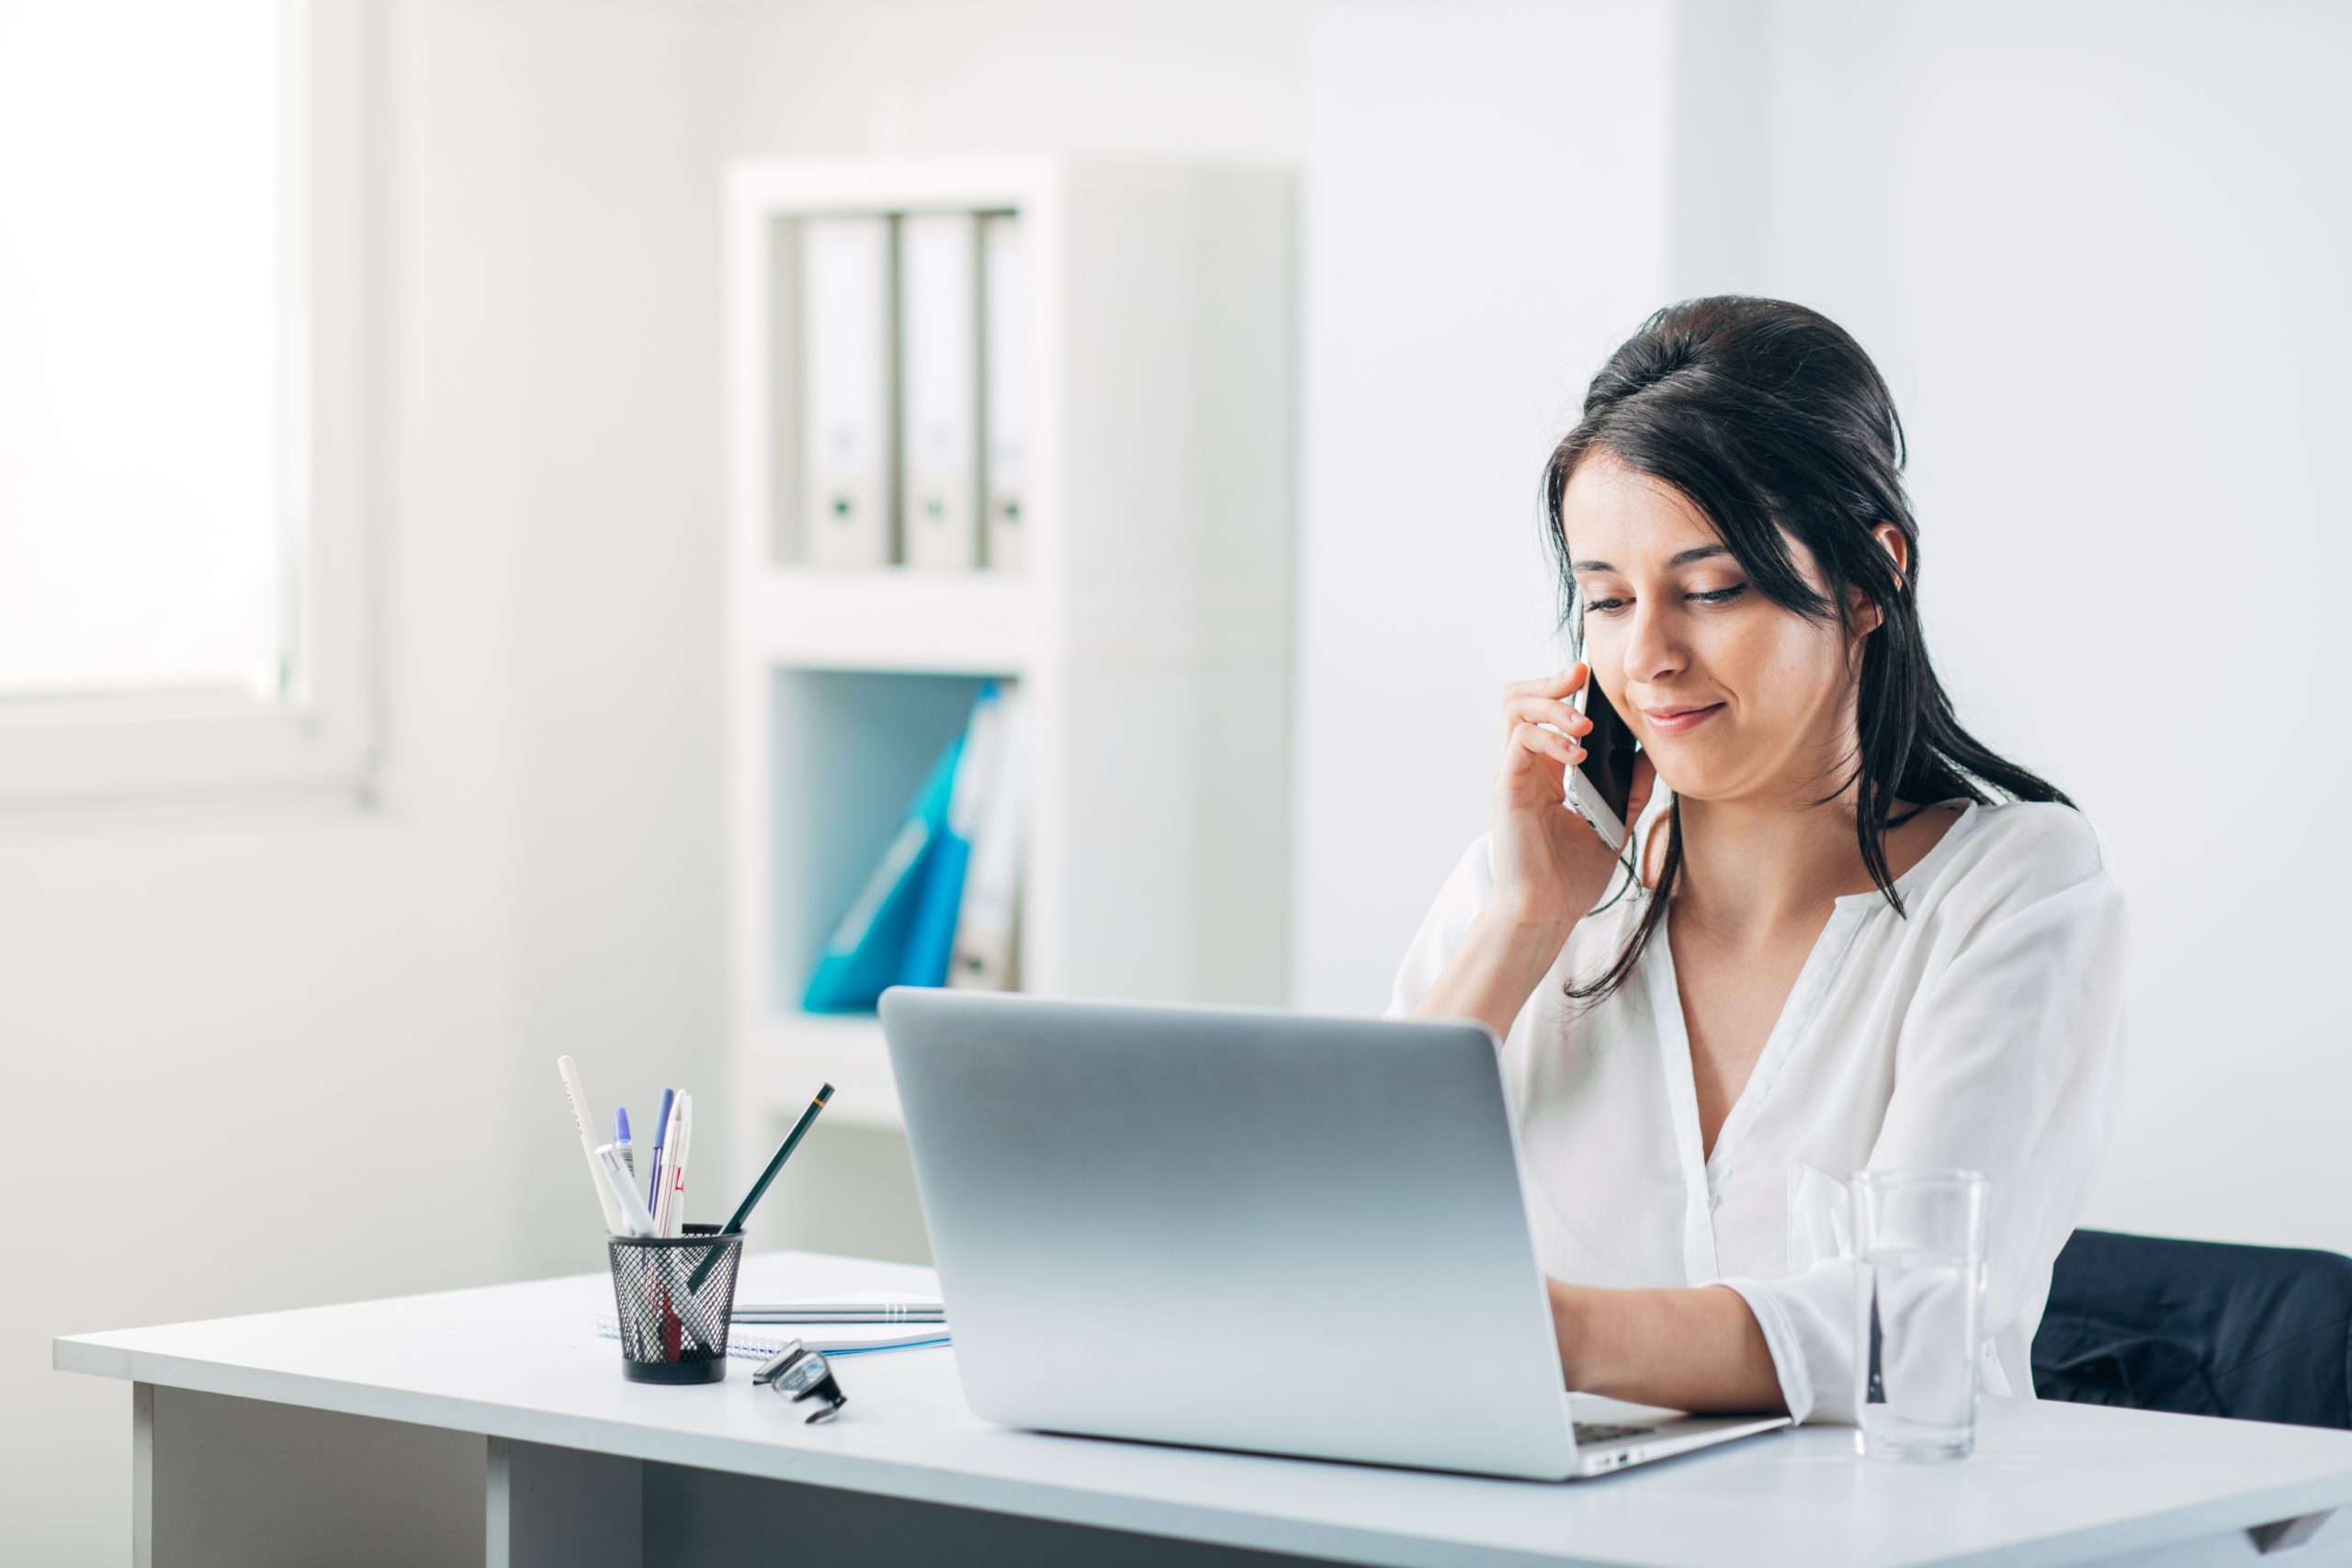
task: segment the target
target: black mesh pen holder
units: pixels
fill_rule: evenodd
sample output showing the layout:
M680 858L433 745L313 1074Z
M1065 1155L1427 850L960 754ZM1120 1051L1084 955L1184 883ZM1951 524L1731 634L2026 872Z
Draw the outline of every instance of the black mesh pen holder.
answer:
M625 1375L628 1380L660 1383L701 1383L719 1382L725 1377L729 1329L742 1239L741 1232L721 1234L718 1226L688 1224L683 1235L658 1239L607 1235ZM689 1280L708 1258L712 1261L698 1289L689 1289Z

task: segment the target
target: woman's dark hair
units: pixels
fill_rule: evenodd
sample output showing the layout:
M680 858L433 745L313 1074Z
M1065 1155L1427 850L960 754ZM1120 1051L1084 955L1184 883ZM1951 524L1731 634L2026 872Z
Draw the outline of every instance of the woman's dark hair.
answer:
M1577 424L1560 441L1545 468L1541 493L1548 548L1556 566L1560 626L1583 658L1581 616L1562 514L1563 496L1578 464L1599 450L1680 492L1708 518L1758 592L1796 615L1843 625L1849 589L1860 588L1883 617L1862 644L1858 698L1858 746L1846 776L1815 805L1826 805L1855 785L1860 853L1876 886L1899 914L1906 914L1888 870L1883 837L1898 799L1928 805L1960 796L1990 804L1986 784L2015 799L2074 804L2050 783L1989 750L1961 727L1927 653L1915 600L1921 562L1917 529L1901 478L1907 449L1887 384L1854 338L1815 310L1776 299L1721 295L1661 308L1612 355L1589 385ZM1676 802L1654 896L1611 968L1592 983L1566 987L1569 998L1597 1003L1628 980L1660 920L1682 862ZM1882 521L1899 527L1907 544L1908 572L1901 573L1871 532ZM1808 549L1828 592L1813 591L1781 530ZM1629 852L1627 889L1639 874Z

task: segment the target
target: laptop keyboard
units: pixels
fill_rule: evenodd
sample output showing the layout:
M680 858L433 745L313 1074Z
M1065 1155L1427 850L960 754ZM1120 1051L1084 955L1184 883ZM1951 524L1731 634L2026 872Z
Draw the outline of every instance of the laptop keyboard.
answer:
M1574 1438L1578 1444L1607 1443L1654 1433L1657 1428L1653 1426L1633 1426L1597 1422L1574 1421L1573 1425Z

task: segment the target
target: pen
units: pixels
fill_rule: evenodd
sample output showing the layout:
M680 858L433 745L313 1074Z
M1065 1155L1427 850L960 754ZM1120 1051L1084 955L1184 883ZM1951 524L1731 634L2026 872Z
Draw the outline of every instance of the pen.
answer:
M666 1223L670 1200L670 1167L674 1156L678 1118L682 1106L682 1097L665 1089L663 1120L656 1133L652 1190L648 1204L656 1226L657 1237L668 1235Z
M558 1066L579 1136L582 1149L592 1176L607 1231L612 1234L624 1234L624 1222L621 1211L599 1171L594 1144L587 1131L586 1098L574 1060L570 1055L559 1056Z
M673 1188L673 1202L671 1216L671 1235L684 1235L687 1209L687 1186L695 1125L695 1102L693 1095L681 1093L682 1105L673 1168L675 1174Z
M615 1145L598 1146L595 1155L601 1174L621 1207L628 1236L650 1239L654 1234L651 1217L635 1189L634 1178L623 1169Z
M625 1173L630 1177L633 1184L635 1173L629 1124L626 1107L616 1109L616 1135L613 1145Z
M650 1207L658 1213L660 1195L662 1188L662 1167L664 1152L664 1143L675 1099L674 1090L664 1088L654 1124L655 1135L647 1190L647 1201Z
M833 1092L833 1086L825 1082L719 1234L731 1234L739 1231ZM716 1248L696 1268L687 1281L690 1291L697 1290L718 1256Z
M674 1237L683 1235L687 1172L691 1153L693 1096L681 1091L673 1103L671 1125L666 1135L663 1160L662 1205L656 1210L657 1232L661 1236Z

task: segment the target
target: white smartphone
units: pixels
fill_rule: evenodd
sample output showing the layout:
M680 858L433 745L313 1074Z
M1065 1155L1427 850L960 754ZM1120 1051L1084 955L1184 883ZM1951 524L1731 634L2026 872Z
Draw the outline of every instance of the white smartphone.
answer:
M1564 804L1582 816L1612 852L1623 851L1629 827L1626 818L1637 742L1590 672L1574 700L1577 709L1591 720L1593 728L1577 741L1586 753L1585 761L1566 769Z

